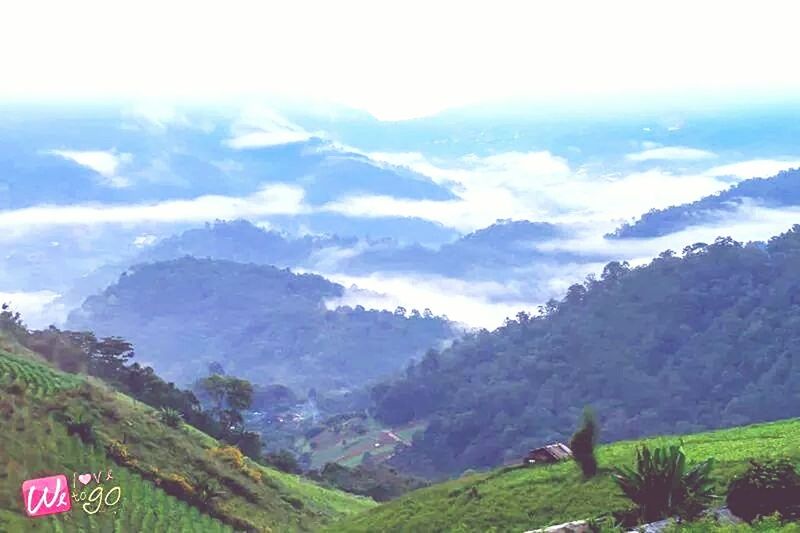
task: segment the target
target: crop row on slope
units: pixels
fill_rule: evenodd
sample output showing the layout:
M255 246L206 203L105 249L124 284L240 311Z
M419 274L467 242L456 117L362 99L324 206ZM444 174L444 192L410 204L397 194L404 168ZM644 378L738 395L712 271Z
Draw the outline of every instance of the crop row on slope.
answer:
M2 483L7 489L1 500L2 518L10 525L29 524L22 516L18 490L22 481L38 475L112 467L127 482L123 490L136 496L125 499L122 514L85 518L74 512L67 518L45 520L55 528L69 525L70 520L93 520L105 530L113 530L116 520L137 526L133 530L157 530L166 516L176 524L198 524L187 530L224 530L231 525L240 530L271 531L309 531L344 514L363 510L375 504L370 500L327 489L249 462L240 466L231 465L214 453L221 448L220 443L188 425L173 430L160 422L155 410L90 379L75 387L62 390L46 396L34 395L33 380L24 386L4 385L0 389L0 416L4 416L3 427L9 430L0 433L0 460L8 479ZM31 361L26 376L61 373ZM13 355L1 354L0 359L18 361Z

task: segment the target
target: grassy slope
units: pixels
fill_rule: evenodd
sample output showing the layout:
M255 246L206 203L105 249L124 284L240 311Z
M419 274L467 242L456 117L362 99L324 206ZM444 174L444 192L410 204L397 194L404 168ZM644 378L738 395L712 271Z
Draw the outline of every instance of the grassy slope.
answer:
M0 352L0 493L0 530L7 531L35 528L46 531L72 530L137 531L231 531L223 522L243 528L267 531L315 530L335 518L367 509L375 504L370 500L323 488L305 480L247 462L250 474L213 456L211 450L219 445L214 439L189 426L173 430L159 422L153 409L109 389L100 383L56 371L26 356L22 357ZM22 516L19 488L24 479L50 474L102 469L111 467L124 492L120 512L89 516L74 507L70 514L32 520ZM201 514L198 509L169 495L155 485L170 475L178 475L196 488L199 480L211 479L224 494L214 500L209 512L221 520ZM65 415L91 422L96 438L95 444L89 445L68 434L63 419ZM115 440L123 441L132 460L126 468L107 457L107 446ZM13 380L25 382L24 392L14 391Z
M356 516L344 519L329 528L330 532L406 531L411 532L456 531L522 531L577 519L596 517L611 511L622 510L631 505L614 484L609 472L614 465L632 464L636 446L641 443L663 444L683 439L688 459L697 461L712 457L717 461L713 473L718 484L717 494L724 494L724 488L730 478L745 469L750 458L763 459L785 456L800 462L800 419L783 421L679 437L663 437L612 444L599 448L600 475L585 483L573 461L532 468L509 468L467 476L410 493L398 499Z

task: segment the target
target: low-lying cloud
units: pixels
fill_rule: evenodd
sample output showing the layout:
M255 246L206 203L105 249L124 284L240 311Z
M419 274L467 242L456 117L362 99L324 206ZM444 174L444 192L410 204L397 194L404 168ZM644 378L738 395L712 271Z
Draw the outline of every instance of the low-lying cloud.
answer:
M779 208L766 207L752 201L744 200L734 211L711 213L713 221L690 227L684 230L652 238L606 239L601 235L611 226L601 227L586 227L571 238L537 243L536 248L544 252L568 252L579 255L594 256L601 255L616 259L624 259L636 264L644 263L666 250L680 251L686 246L700 242L711 243L718 237L731 237L741 242L762 241L786 231L795 224L800 223L800 206Z
M233 149L255 149L306 141L314 137L322 137L322 133L311 133L272 110L264 108L246 110L232 128L232 136L224 142Z
M639 162L656 160L677 161L683 161L709 159L717 157L715 153L705 150L682 146L663 146L643 150L643 151L632 153L626 155L626 159Z
M93 171L98 175L98 181L104 185L115 188L124 188L131 185L131 181L127 178L119 175L120 168L132 161L132 155L129 153L119 153L114 150L92 150L88 151L70 150L51 150L46 153L64 158Z
M730 187L731 182L753 177L774 175L780 171L800 166L800 160L790 158L749 160L714 166L706 170L682 172L661 168L654 168L624 173L599 174L588 167L571 168L566 159L544 151L531 152L510 152L483 157L472 155L452 160L431 159L419 153L391 153L379 152L367 154L375 161L407 167L450 187L459 198L446 201L410 200L374 195L352 195L328 204L322 209L346 215L365 217L412 216L434 221L463 232L473 231L503 218L508 218L570 223L587 221L618 224L635 218L653 208L659 209L694 201L702 197L720 192ZM713 157L713 153L681 146L656 147L649 145L636 156L639 161L705 159Z
M292 215L304 213L307 209L304 204L304 192L301 187L285 184L271 184L265 186L257 192L247 197L236 197L217 195L208 195L186 200L169 200L155 203L119 205L115 204L55 205L44 205L12 210L0 211L0 228L20 229L46 226L149 223L203 222L216 219L230 219L256 217L268 215Z

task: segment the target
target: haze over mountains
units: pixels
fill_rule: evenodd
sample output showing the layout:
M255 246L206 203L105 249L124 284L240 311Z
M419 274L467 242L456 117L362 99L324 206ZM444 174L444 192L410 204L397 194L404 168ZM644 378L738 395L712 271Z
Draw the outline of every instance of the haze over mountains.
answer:
M746 201L724 209L724 217L700 218L701 224L649 231L650 239L606 239L602 236L653 208L665 209L725 190L746 178L770 176L800 163L792 142L799 112L793 105L675 109L616 115L585 111L567 115L519 108L512 114L500 107L468 108L418 120L387 124L347 109L276 107L197 109L139 105L65 109L5 106L0 125L0 226L7 253L0 257L0 294L22 308L32 325L62 324L69 311L116 279L129 265L144 261L152 245L213 220L247 220L259 227L280 232L290 247L255 237L254 249L270 248L270 253L238 251L240 261L253 252L252 261L317 272L348 287L355 285L373 295L364 304L373 307L427 307L473 326L494 327L521 308L532 310L608 260L623 258L639 263L663 250L727 234L743 240L768 237L791 225L793 200L781 192L782 202L755 207ZM553 224L552 234L516 224L504 230L512 236L486 230L499 220ZM485 247L458 239L473 233L482 237ZM758 198L751 189L738 189L737 196Z

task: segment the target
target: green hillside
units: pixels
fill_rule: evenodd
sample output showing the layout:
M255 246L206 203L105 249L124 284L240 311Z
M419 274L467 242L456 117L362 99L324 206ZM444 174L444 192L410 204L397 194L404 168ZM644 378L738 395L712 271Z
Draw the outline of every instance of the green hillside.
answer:
M749 460L787 457L800 462L800 418L785 421L762 424L678 437L663 437L615 443L599 448L600 475L589 481L584 481L576 464L570 461L554 465L525 468L508 467L486 473L474 474L419 490L359 515L338 522L326 531L333 532L422 532L467 531L518 532L579 519L593 518L630 508L631 504L618 489L609 473L613 466L633 464L636 445L674 443L682 439L689 460L700 461L713 456L716 460L713 472L722 506L727 482L746 468Z
M59 372L29 357L0 351L0 485L0 531L233 531L312 531L343 515L357 512L375 505L371 500L324 488L297 477L260 466L190 426L171 428L160 422L155 410L116 392L96 380ZM69 513L34 519L25 518L20 500L20 484L26 479L64 473L71 480L73 472L93 472L113 470L113 480L122 490L119 504L91 515L83 511L77 501ZM13 346L5 341L5 349Z
M373 388L375 418L390 426L426 421L425 431L413 437L413 446L392 458L391 466L426 477L453 477L468 469L494 468L514 460L530 448L569 437L584 407L590 405L599 415L607 443L669 433L687 434L799 416L797 399L800 392L800 289L797 274L800 263L800 225L767 242L743 243L727 238L688 246L679 254L667 250L648 264L635 267L615 261L606 265L601 275L571 286L561 300L548 302L537 315L519 314L500 328L471 335L440 352L432 351L402 374Z

